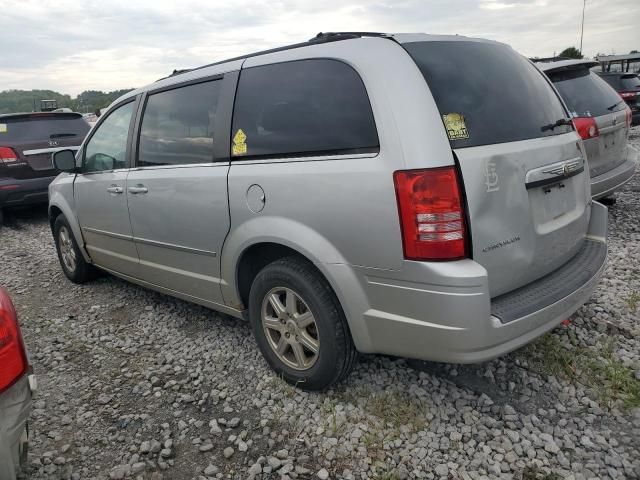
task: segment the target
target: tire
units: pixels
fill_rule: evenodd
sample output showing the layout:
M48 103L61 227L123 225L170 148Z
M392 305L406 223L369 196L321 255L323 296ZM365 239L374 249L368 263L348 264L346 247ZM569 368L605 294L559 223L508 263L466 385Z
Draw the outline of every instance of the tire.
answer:
M81 284L96 278L96 272L95 267L85 261L74 237L70 226L64 215L61 214L56 218L53 229L54 237L58 258L63 271L68 279L77 284Z
M271 368L287 382L304 390L317 391L325 390L344 379L351 371L357 357L357 352L353 343L343 311L335 294L323 276L308 262L296 257L287 257L269 264L258 273L251 287L249 298L249 316L254 335L261 351ZM274 297L280 300L279 308L275 308ZM279 345L284 345L281 354L276 353ZM317 353L313 353L313 347L317 348Z

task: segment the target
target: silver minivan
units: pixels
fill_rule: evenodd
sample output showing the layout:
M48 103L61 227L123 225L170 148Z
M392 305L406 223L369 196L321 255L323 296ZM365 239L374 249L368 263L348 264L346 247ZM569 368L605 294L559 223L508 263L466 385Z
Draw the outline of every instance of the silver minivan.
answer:
M632 178L636 168L637 156L636 150L626 144L632 121L632 113L622 97L590 68L600 64L590 60L557 60L538 63L539 68L547 74L565 102L572 116L576 129L583 140L590 171L592 195L595 200L610 196Z
M319 35L310 41L181 72L125 95L112 105L85 140L78 154L60 151L52 159L63 173L50 185L50 219L62 269L70 280L83 283L93 277L96 267L130 281L250 321L258 345L269 364L286 380L308 390L325 389L348 375L358 351L447 362L479 362L519 348L560 323L584 303L596 287L606 261L607 209L591 199L584 146L552 84L532 63L504 44L459 36L399 35L338 33Z

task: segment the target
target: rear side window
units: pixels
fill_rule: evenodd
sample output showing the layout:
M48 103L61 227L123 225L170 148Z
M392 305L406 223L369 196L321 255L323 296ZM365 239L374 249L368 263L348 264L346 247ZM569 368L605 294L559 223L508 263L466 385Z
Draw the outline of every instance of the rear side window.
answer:
M24 143L29 142L45 142L62 138L67 138L78 137L78 144L80 144L89 130L89 125L80 115L50 114L36 115L29 117L24 117L0 119L0 141L7 141Z
M500 44L468 41L411 42L403 45L420 69L432 93L445 125L452 147L457 148L509 142L565 133L571 131L571 127L564 125L551 129L547 126L568 117L558 97L542 73L527 60L509 47Z
M370 104L363 82L354 69L340 61L324 59L312 59L249 68L241 72L234 109L232 135L232 157L277 156L298 156L328 154L364 153L378 151L378 137Z
M637 75L625 75L620 78L620 82L623 90L632 90L640 88L640 77Z
M152 94L148 98L141 123L138 159L138 166L176 165L213 162L214 125L220 89L221 79L202 83L194 84Z
M549 76L558 90L571 112L572 116L579 117L595 117L625 109L625 103L617 93L604 81L587 68L569 70L554 72L550 72Z

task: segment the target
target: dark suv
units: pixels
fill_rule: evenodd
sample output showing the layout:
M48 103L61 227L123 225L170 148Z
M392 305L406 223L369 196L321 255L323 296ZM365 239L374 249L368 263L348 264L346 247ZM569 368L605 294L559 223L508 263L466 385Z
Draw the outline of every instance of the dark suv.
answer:
M621 72L597 72L605 81L614 88L630 107L632 112L632 125L636 125L640 124L640 78L637 73Z
M37 203L47 203L48 186L58 173L53 167L50 154L61 149L77 149L82 142L90 127L79 113L53 112L36 112L32 113L17 113L0 115L0 225L2 220L2 208Z

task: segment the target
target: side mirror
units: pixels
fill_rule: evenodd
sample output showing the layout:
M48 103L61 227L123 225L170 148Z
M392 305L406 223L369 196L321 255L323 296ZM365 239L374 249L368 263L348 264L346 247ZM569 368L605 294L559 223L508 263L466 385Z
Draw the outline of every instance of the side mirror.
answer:
M52 161L54 168L60 171L65 172L72 173L76 171L76 167L75 152L72 150L67 149L63 150L60 150L52 154Z

